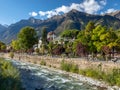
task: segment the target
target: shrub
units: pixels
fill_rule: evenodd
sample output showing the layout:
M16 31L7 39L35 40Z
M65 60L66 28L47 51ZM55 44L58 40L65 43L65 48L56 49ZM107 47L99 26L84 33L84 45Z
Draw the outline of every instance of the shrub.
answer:
M39 47L38 49L37 47L35 51L38 55L40 52Z
M70 71L70 67L71 67L70 63L67 63L63 60L61 63L61 69L66 71L69 72Z
M11 63L2 59L0 59L0 90L21 90L21 86L19 72L15 67L13 67Z
M78 65L73 64L70 66L72 66L71 68L71 72L75 73L79 73L79 69Z
M12 58L14 57L14 53L12 52L11 51L9 55L11 59Z
M45 67L46 64L47 63L43 60L41 60L40 65L44 65Z
M74 65L76 64L65 62L64 59L61 63L61 69L67 71L68 72L79 73L79 69L78 65Z

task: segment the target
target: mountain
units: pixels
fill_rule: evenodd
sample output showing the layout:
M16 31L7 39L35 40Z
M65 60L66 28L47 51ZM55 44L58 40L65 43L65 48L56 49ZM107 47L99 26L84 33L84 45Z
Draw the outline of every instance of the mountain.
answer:
M120 19L120 10L110 13L107 14L115 17L119 19Z
M7 30L7 27L4 26L0 24L0 33L1 33Z
M99 24L104 25L108 27L113 27L115 29L119 29L120 27L120 19L110 15L93 15L82 12L80 12L76 10L71 10L71 11L65 14L61 15L57 15L45 20L36 19L32 17L26 20L22 20L7 27L7 30L5 30L1 33L0 34L0 40L8 44L9 43L10 43L12 39L15 39L17 35L21 28L25 27L26 26L31 26L35 28L36 30L40 32L42 28L42 27L47 26L48 28L48 32L51 31L56 31L54 32L58 35L63 31L67 29L74 29L83 30L88 22L91 21L95 22L97 26L97 24ZM2 29L0 29L0 30L4 30ZM40 33L39 34L40 36Z
M120 28L120 19L117 18L109 15L92 15L87 13L76 11L78 10L71 10L69 13L65 14L62 16L64 19L64 20L55 30L56 33L58 34L65 30L66 29L74 29L83 30L89 21L92 21L96 23L96 25L99 24L109 27L114 27L112 28L116 29Z

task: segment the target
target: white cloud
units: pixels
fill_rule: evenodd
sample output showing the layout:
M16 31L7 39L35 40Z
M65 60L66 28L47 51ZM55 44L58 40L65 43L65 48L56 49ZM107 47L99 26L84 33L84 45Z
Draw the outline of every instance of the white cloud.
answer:
M117 11L115 9L111 8L106 11L102 13L111 13Z
M105 0L101 0L100 3L100 4L105 5L107 4L107 1Z
M34 12L30 12L29 15L33 16L33 17L38 15L38 13Z
M82 11L92 14L96 13L97 11L101 9L101 6L97 1L93 0L85 0L81 5L80 3L80 7L84 10Z
M39 11L39 14L42 16L46 15L46 13L42 11Z
M62 5L64 6L59 7L55 9L56 13L61 13L59 12L68 13L66 12L70 11L70 7L66 6Z
M81 3L77 4L78 3L73 3L69 6L62 5L62 6L52 10L48 11L39 11L39 13L38 14L34 12L31 13L32 16L35 16L39 14L41 17L46 16L48 18L49 18L55 15L59 15L61 13L66 13L73 9L75 9L79 11L85 12L91 14L95 14L100 10L101 10L104 5L106 5L106 0L102 0L98 1L94 0L85 0Z

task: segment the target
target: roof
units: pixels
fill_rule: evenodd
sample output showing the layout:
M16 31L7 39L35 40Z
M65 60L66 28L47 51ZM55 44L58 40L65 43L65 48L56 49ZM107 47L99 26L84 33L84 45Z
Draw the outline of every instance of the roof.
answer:
M48 35L52 35L55 34L54 31L50 31L48 34Z

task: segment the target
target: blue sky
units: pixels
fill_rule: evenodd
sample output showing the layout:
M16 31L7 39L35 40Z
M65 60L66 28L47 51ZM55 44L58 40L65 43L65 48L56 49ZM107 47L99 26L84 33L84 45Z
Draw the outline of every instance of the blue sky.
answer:
M14 23L22 19L28 19L29 17L33 17L41 19L49 18L55 15L58 15L62 13L66 13L73 9L76 9L80 11L92 14L98 14L109 13L118 10L120 10L120 0L0 0L0 24L9 24Z

